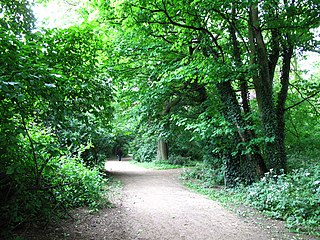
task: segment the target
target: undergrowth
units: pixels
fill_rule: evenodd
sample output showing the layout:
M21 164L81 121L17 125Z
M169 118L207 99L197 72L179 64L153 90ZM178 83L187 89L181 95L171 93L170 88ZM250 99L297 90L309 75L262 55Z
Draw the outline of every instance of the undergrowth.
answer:
M260 181L246 187L240 186L234 189L227 189L218 185L217 182L218 176L214 176L214 172L203 174L199 171L199 167L187 171L182 175L182 179L186 180L185 185L220 202L225 206L232 205L247 204L259 210L268 216L277 219L284 220L288 228L293 232L311 234L309 235L320 236L320 166L315 166L307 170L303 169L295 170L288 174L275 175L271 172L266 174Z
M320 187L320 167L316 167L307 170L303 169L296 170L289 174L273 175L272 172L267 174L258 182L244 189L244 191L247 195L247 200L251 205L273 218L285 220L289 229L296 232L305 232L320 236Z
M183 166L181 165L174 165L170 163L167 161L159 161L147 162L143 162L131 161L131 163L135 164L135 165L143 167L149 169L161 170L172 169L180 168Z
M145 168L159 170L173 169L185 167L195 166L196 164L196 162L191 160L189 157L184 157L177 155L171 155L168 160L159 160L153 159L153 160L149 162L137 161L136 160L132 161L132 163Z
M29 174L33 169L32 161L26 157L19 162L7 167L5 174L2 174L2 181L0 185L0 213L0 238L10 239L14 230L27 225L33 222L37 222L45 224L54 219L65 217L70 209L86 206L94 212L109 203L106 197L107 190L106 186L109 184L109 180L103 177L98 168L87 168L79 156L81 151L77 154L72 155L65 150L58 149L56 156L48 156L43 154L43 158L47 157L45 166L42 171L41 180L37 186ZM39 157L42 149L39 148ZM55 144L51 144L52 149Z

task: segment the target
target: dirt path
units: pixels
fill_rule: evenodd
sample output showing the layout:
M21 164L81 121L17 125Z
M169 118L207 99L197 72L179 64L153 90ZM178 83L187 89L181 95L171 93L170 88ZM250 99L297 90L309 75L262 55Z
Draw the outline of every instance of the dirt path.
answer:
M106 168L115 178L121 180L123 184L122 193L115 196L114 200L115 208L104 209L95 214L91 214L85 209L78 209L74 214L75 220L66 220L58 226L52 226L38 232L32 231L31 235L26 234L26 239L49 240L65 239L70 240L128 240L132 239L139 240L217 240L266 240L317 239L312 237L300 236L289 233L285 230L281 222L266 220L258 216L242 218L224 208L218 203L191 191L180 184L178 176L182 170L148 170L132 164L127 161L106 161Z
M269 235L258 227L246 222L223 208L217 203L195 193L191 192L181 185L178 180L178 175L181 170L167 170L163 171L147 170L133 165L128 162L125 161L121 162L107 162L105 167L123 182L124 188L124 196L122 204L122 219L124 226L124 231L125 239L171 239L203 239L246 240L271 239Z
M177 240L181 239L200 240L213 240L217 239L222 240L247 240L280 239L284 240L295 239L316 239L309 236L299 236L288 232L284 227L283 222L270 220L262 217L258 214L254 214L246 218L240 217L224 208L218 203L193 192L181 185L178 177L182 170L181 169L160 171L154 170L148 170L131 164L127 161L110 161L106 163L106 169L123 182L123 197L119 207L122 227L120 236L114 235L112 239L128 239Z

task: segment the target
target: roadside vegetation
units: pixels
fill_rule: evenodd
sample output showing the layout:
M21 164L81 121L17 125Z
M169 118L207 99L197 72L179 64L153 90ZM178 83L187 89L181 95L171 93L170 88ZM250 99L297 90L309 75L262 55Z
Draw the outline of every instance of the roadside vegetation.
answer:
M217 175L208 174L208 172L203 166L199 166L193 169L185 171L181 178L185 180L185 185L220 202L227 206L231 204L238 205L248 205L260 211L268 217L285 221L286 225L290 231L300 233L308 234L316 236L320 236L319 225L320 219L319 198L320 194L319 171L319 167L306 169L302 168L297 169L287 174L276 175L271 172L267 173L261 180L249 186L239 186L235 188L226 188L222 185L218 183L219 180Z
M175 165L171 164L166 161L162 161L144 162L139 162L133 161L133 164L149 169L162 170L173 169L180 168L183 166L179 165Z
M124 154L131 153L135 162L163 168L195 165L184 177L199 180L205 189L223 186L237 196L272 217L285 220L292 230L318 235L320 193L319 172L320 126L319 120L320 68L319 62L310 60L319 58L319 23L320 3L313 0L291 1L248 1L130 0L115 1L58 0L18 1L4 0L0 3L0 179L0 221L1 235L8 239L16 229L26 227L36 221L46 223L55 218L68 215L68 210L83 206L98 209L106 204L109 181L102 168L104 160L115 155L120 147ZM56 4L65 11L64 24L51 26L45 18L43 23L36 21L34 8L35 4Z

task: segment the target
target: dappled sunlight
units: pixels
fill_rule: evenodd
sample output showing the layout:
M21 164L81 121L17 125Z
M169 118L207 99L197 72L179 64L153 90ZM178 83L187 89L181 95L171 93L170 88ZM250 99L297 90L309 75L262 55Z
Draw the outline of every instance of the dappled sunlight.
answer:
M128 172L144 172L147 170L143 168L135 165L129 162L130 159L126 158L125 157L122 161L114 160L107 160L105 163L105 167L106 171L111 172L119 172L123 173Z

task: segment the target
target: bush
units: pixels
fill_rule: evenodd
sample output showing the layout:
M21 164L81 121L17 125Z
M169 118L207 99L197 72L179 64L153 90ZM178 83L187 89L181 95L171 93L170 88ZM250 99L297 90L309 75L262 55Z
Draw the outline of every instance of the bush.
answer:
M195 167L188 170L184 172L182 177L186 180L195 179L200 181L202 186L206 188L214 187L215 186L224 184L224 182L223 169L219 168L213 168L211 165L203 163L198 163Z
M154 160L155 160L156 156L156 150L155 145L157 144L149 145L151 144L147 144L143 145L139 148L134 151L133 154L133 159L139 162L150 162Z
M100 175L98 170L92 170L87 168L77 159L70 157L64 156L61 158L52 159L50 163L43 174L42 182L42 186L35 186L28 180L29 176L27 175L14 174L9 176L11 179L9 185L14 188L10 190L10 197L7 202L2 202L0 207L1 213L1 219L8 229L18 226L23 223L33 221L44 220L45 222L51 218L55 218L66 214L66 210L69 209L83 206L87 206L94 210L104 205L107 201L104 196L104 192L106 185L106 180Z
M188 165L190 163L191 159L190 157L185 157L178 155L170 155L168 161L170 164L175 165Z
M185 171L182 177L186 180L191 180L188 185L195 188L199 191L221 201L225 201L226 197L228 202L239 203L246 202L271 217L286 221L287 226L293 231L298 232L306 232L320 237L320 210L319 206L320 202L320 166L315 166L311 169L302 169L296 170L289 174L274 175L272 172L267 173L263 179L249 186L240 186L237 188L220 191L212 190L212 187L223 183L223 175L219 169L215 169L205 164L198 164L195 168ZM192 182L195 178L198 182Z
M106 185L106 181L100 174L98 170L94 169L89 169L82 164L78 159L68 157L64 157L56 162L52 168L56 174L53 176L51 171L46 177L54 186L60 186L53 189L53 193L58 204L62 204L68 208L73 208L83 206L88 206L94 209L100 206L104 203L104 197L103 193Z
M248 197L248 201L255 207L272 217L285 220L291 229L297 231L317 231L320 225L320 210L319 206L320 202L320 169L318 165L312 169L307 170L301 169L295 171L287 175L283 174L278 176L271 173L266 174L264 178L251 186L247 187Z
M131 147L133 156L133 160L135 160L138 162L151 162L155 160L156 160L157 147L156 140L153 136L148 136L146 133L145 136L137 137L133 142L132 140Z
M2 163L3 172L0 172L0 226L2 230L10 230L27 222L41 220L45 220L44 222L53 217L57 217L65 213L67 209L82 206L88 206L94 210L106 202L104 195L104 190L106 182L96 169L89 169L83 163L80 157L83 152L91 146L89 145L76 148L65 148L61 147L56 137L52 134L51 130L40 125L30 125L28 133L29 137L21 133L17 138L14 154L16 158L12 160L8 159ZM30 144L29 136L33 140Z

